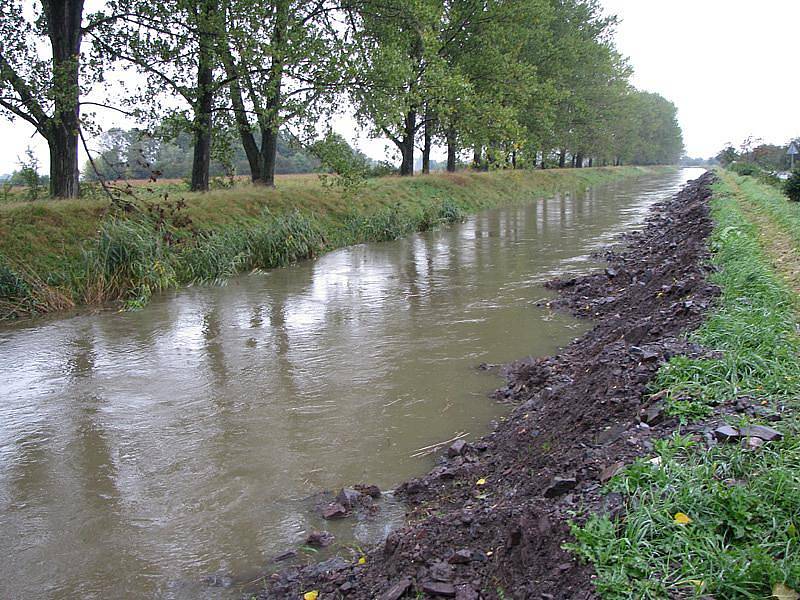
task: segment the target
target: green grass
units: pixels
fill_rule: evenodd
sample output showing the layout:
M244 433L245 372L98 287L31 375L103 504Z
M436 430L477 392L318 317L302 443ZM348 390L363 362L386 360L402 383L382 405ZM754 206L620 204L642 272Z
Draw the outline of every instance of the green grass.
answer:
M667 390L670 410L687 421L708 414L714 404L746 394L784 408L784 420L776 426L787 435L781 442L772 442L753 452L732 444L707 449L694 440L677 434L655 445L656 460L640 459L612 480L605 491L623 493L628 509L624 522L614 522L605 516L592 515L583 526L572 525L576 541L567 547L596 567L596 586L603 598L769 598L776 583L800 590L800 441L797 413L800 382L798 378L797 297L772 270L759 242L758 229L744 217L730 188L723 182L716 186L712 207L715 226L711 242L717 271L713 278L723 291L717 307L703 327L692 336L697 341L724 354L719 360L674 359L658 373L656 389ZM760 193L772 194L760 184L748 190L747 199L757 204ZM681 525L673 518L680 512L689 516L692 523Z
M800 438L793 436L787 440L770 444L756 452L747 452L736 446L719 446L709 451L687 438L676 436L657 445L655 454L661 461L659 466L643 459L636 462L610 484L608 489L626 494L631 507L623 523L614 523L606 517L593 516L583 527L572 526L576 542L570 546L579 556L593 563L597 571L596 588L604 599L631 599L698 598L708 595L718 599L768 598L775 583L783 583L794 589L800 589L800 499ZM684 525L675 522L676 513L687 514L692 522Z
M57 201L20 202L0 205L0 287L0 319L55 310L72 305L122 301L129 307L140 307L155 293L181 284L222 281L241 271L280 266L342 246L361 242L389 240L460 219L466 214L501 204L530 201L560 191L574 190L623 178L632 178L659 171L651 168L626 167L564 170L442 174L411 178L389 177L371 180L355 193L323 186L316 176L282 177L278 189L265 189L244 183L203 194L176 191L178 183L139 187L137 193L143 214L136 216L112 209L104 198Z
M773 271L760 245L756 226L748 221L722 183L717 183L712 207L715 228L710 242L717 271L710 279L721 287L722 295L713 314L691 338L702 345L723 352L722 358L701 360L677 357L660 370L653 385L653 391L666 390L668 408L672 414L687 418L708 415L714 405L741 395L748 395L773 401L780 401L800 394L800 376L797 359L800 343L796 334L797 297ZM758 192L770 189L758 183Z
M779 190L770 186L765 186L752 177L738 177L734 179L747 199L757 209L768 215L775 222L780 225L785 232L790 235L796 246L800 248L800 203L794 202L787 202L787 197Z

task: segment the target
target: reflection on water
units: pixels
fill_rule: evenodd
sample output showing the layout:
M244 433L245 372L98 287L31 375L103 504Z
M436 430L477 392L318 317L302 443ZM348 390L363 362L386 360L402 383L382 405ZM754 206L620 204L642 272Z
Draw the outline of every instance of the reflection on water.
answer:
M546 293L539 284L559 272L585 268L591 254L638 221L651 203L671 193L698 170L567 194L526 205L484 212L457 226L390 243L355 246L289 268L238 278L223 287L198 287L162 296L138 313L88 315L16 325L0 330L0 534L6 545L0 561L0 597L89 598L128 597L218 597L222 590L205 588L200 581L209 573L257 574L270 557L301 541L308 529L323 527L307 498L319 490L356 482L375 483L385 488L426 470L432 458L410 458L415 449L466 431L479 436L505 410L485 397L499 380L473 368L481 362L505 362L530 354L548 354L581 332L584 325L534 306ZM373 523L332 525L340 541L370 542L384 534L392 518Z

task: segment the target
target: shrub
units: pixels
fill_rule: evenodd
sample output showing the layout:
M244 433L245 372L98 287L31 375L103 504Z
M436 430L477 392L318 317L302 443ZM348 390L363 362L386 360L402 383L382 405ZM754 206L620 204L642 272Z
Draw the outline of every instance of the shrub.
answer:
M760 176L763 172L762 168L758 165L754 163L737 161L733 163L728 168L739 175L746 176Z
M800 167L797 167L791 174L784 184L784 191L791 201L800 202Z

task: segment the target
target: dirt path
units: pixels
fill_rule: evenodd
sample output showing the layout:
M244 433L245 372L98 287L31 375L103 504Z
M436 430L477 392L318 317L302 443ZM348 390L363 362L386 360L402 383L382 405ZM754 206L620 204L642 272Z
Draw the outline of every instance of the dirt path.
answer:
M508 368L508 384L496 394L517 406L506 421L479 443L453 446L429 475L404 483L400 490L410 506L409 524L367 555L364 565L335 561L276 574L261 598L302 598L305 592L318 591L320 599L345 598L397 600L402 597L511 598L571 599L594 598L591 568L575 562L561 547L569 535L568 521L578 513L621 510L621 497L600 497L600 485L625 463L652 449L652 441L675 427L661 413L657 400L644 398L647 385L662 364L677 353L700 355L702 350L683 341L682 334L699 326L718 290L707 281L709 256L706 242L712 228L708 205L713 175L708 174L690 184L677 196L656 206L642 231L629 236L627 250L609 254L606 271L550 284L562 293L556 306L594 319L596 326L557 355L519 363Z
M800 254L797 249L796 243L780 224L774 221L770 216L759 211L748 201L733 177L725 176L725 183L731 189L738 205L746 217L750 221L758 228L760 244L771 260L773 267L798 295L800 295Z

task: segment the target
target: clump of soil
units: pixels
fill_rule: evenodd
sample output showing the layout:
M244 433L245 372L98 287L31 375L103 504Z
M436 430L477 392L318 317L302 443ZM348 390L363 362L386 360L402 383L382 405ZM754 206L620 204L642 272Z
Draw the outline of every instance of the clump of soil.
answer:
M605 271L549 283L561 296L552 305L595 320L595 327L555 356L522 361L507 368L507 385L496 393L497 397L517 404L508 418L480 442L451 448L433 471L398 488L411 507L407 526L392 533L385 543L371 551L362 565L338 561L284 571L272 578L262 598L299 598L308 590L319 590L320 597L395 600L403 597L508 598L594 598L591 567L579 564L560 547L569 536L567 523L577 512L622 510L621 497L600 496L600 486L628 461L653 449L651 440L674 428L655 398L645 396L645 388L661 365L675 354L701 355L704 350L683 340L683 334L698 327L718 291L707 279L710 270L707 240L712 228L708 204L713 174L708 174L689 184L674 197L655 206L643 229L627 237L625 249L608 253Z

